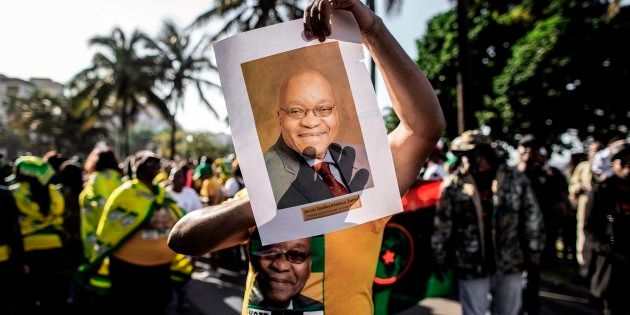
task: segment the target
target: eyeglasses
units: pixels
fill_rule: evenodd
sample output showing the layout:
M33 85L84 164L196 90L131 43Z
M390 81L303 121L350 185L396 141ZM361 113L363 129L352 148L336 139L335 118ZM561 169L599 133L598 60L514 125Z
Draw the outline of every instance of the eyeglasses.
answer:
M292 263L298 264L302 264L307 260L311 253L294 250L289 250L289 251L277 249L270 249L268 250L260 251L254 254L254 255L266 260L274 260L278 259L283 255L286 260Z
M282 110L290 117L294 119L301 119L305 117L311 110L316 117L327 117L331 115L335 105L321 105L316 107L312 109L307 109L300 107L293 107L288 109L280 108Z

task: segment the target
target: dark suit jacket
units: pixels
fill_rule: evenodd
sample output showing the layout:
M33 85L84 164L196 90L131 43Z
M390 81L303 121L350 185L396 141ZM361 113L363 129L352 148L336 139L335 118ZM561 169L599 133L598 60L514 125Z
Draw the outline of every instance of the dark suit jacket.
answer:
M319 301L310 298L301 294L299 294L291 298L292 310L300 311L301 310L309 311L324 310L324 304ZM250 304L259 306L263 308L276 309L265 300L263 300L257 303L254 300L254 303L250 297ZM276 314L276 312L273 313Z
M288 147L280 136L277 142L264 155L266 166L271 183L275 200L279 209L287 208L327 199L334 197L316 173L308 164L302 156ZM332 143L328 149L340 172L344 185L349 188L350 192L354 192L373 187L372 179L366 152L363 146L354 145L350 146L342 143Z

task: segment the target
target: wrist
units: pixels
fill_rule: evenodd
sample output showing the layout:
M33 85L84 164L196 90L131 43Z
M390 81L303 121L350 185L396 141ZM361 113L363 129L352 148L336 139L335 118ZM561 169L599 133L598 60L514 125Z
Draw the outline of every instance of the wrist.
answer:
M365 39L372 37L372 35L376 33L376 31L383 23L382 19L374 13L370 22L366 27L360 29L362 38Z
M355 19L359 27L362 36L364 36L371 33L380 19L369 7L360 1L355 1L351 6L346 8L346 10L350 11Z

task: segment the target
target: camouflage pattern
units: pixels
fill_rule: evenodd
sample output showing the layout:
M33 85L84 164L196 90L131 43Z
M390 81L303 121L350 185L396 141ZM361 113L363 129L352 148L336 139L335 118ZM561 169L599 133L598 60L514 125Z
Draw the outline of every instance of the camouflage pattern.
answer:
M436 262L440 266L454 265L457 278L462 279L484 277L489 274L484 265L485 257L484 231L481 201L473 177L460 169L448 177L444 182L434 221L434 232L431 240ZM527 178L511 168L503 165L498 168L496 179L492 182L494 212L492 229L496 267L496 274L508 274L521 271L527 262L537 263L544 244L544 237L541 212Z

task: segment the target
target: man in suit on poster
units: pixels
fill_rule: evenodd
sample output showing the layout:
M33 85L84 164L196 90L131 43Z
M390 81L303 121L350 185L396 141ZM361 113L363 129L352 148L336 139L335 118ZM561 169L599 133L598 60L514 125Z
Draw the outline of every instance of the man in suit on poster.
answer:
M264 155L266 165L278 210L327 199L362 190L373 186L366 151L362 145L350 145L336 140L339 128L339 113L331 85L321 73L313 70L301 70L291 75L282 84L279 94L279 107L277 113L277 118L281 133L277 141Z

